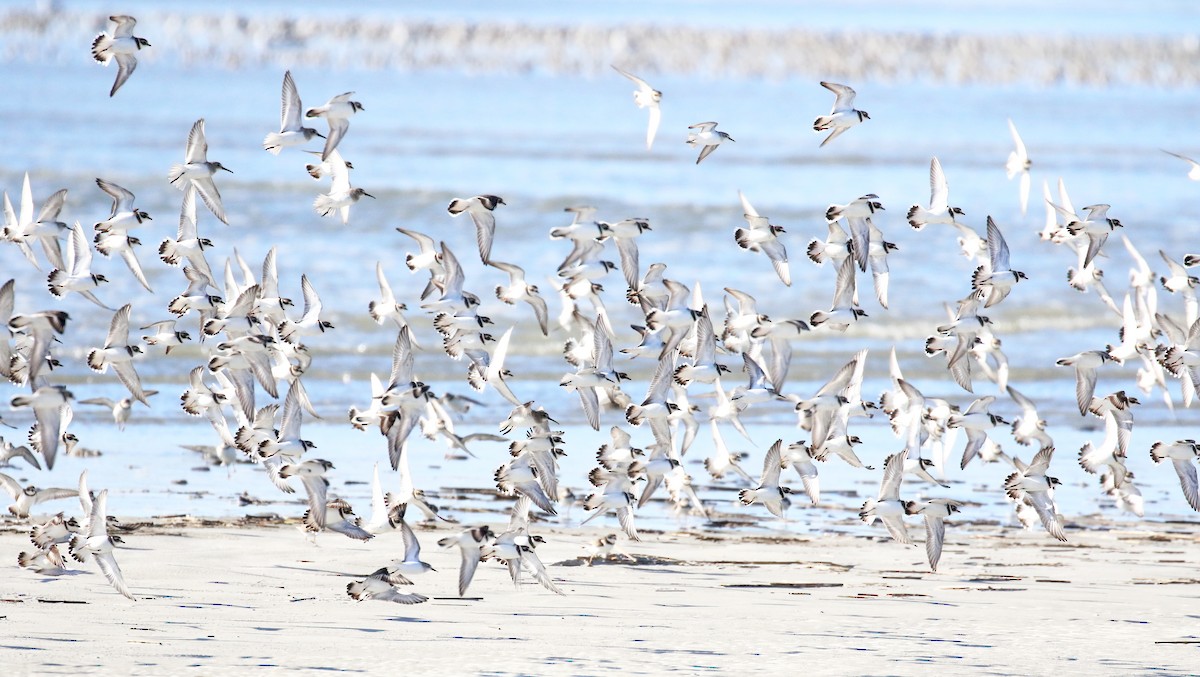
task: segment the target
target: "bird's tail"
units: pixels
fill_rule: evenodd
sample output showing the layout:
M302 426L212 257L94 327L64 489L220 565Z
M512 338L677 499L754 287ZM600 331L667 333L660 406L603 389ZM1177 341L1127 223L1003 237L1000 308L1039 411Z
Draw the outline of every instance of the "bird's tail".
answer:
M315 199L313 205L317 214L323 217L327 216L337 209L337 205L333 199L327 194L320 194Z
M363 600L366 596L367 592L366 587L363 582L354 581L347 584L347 594L352 598L359 601Z
M819 265L825 261L825 257L823 249L823 243L816 239L813 239L809 244L807 250L808 257L815 263Z
M275 155L279 155L282 149L282 134L275 132L273 132L266 135L263 142L263 149Z
M180 182L179 179L183 177L185 173L185 167L181 164L175 164L170 169L168 173L169 182L181 190L186 188L185 182Z
M382 324L384 319L382 314L379 312L379 308L382 304L376 301L370 301L368 307L368 311L371 318L378 324Z
M100 33L94 40L92 44L91 51L93 58L99 63L107 65L112 58L112 54L109 50L114 40L106 33Z
M88 366L94 371L102 373L106 365L104 361L102 352L96 349L93 349L88 352L87 359Z
M161 260L169 265L176 266L179 264L179 257L177 249L177 241L168 238L161 241L158 251Z
M862 521L868 524L873 524L877 517L874 512L874 509L877 503L877 499L867 499L860 510L859 516Z

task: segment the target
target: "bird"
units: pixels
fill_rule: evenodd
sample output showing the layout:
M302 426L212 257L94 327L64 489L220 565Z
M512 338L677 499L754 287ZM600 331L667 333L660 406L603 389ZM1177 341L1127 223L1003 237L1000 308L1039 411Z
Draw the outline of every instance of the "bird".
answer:
M355 93L351 91L335 96L322 106L308 109L305 113L306 118L324 117L330 127L320 159L325 162L337 148L349 127L349 118L356 113L365 109L360 102L349 100Z
M113 254L118 254L125 263L135 278L143 288L152 293L153 291L133 248L133 246L142 244L140 240L123 232L110 232L108 233L99 233L95 236L94 241L96 250L107 258L111 258Z
M33 525L30 532L30 541L41 550L47 550L55 545L69 543L72 536L84 529L87 523L87 518L83 519L83 525L74 517L68 518L61 511L44 523ZM85 501L81 499L81 507L85 507L89 513L92 505L92 499L89 495ZM81 476L81 483L83 479L84 472Z
M302 126L301 114L302 108L300 98L290 70L284 73L281 97L280 131L267 134L263 142L263 149L277 156L283 148L301 145L316 136L326 138L315 129Z
M1034 508L1044 527L1057 540L1065 542L1066 538L1062 524L1058 517L1052 494L1054 487L1061 484L1060 480L1047 475L1054 450L1053 446L1037 452L1028 466L1018 459L1013 459L1017 469L1005 479L1004 487L1009 498L1018 501L1028 500L1030 505Z
M603 232L598 222L592 218L597 210L594 206L578 205L564 209L574 215L572 221L568 226L552 228L549 232L550 239L566 239L572 241L572 250L556 269L560 271L567 269L580 261L587 254L592 252Z
M10 496L14 503L8 507L8 512L15 517L22 518L28 517L32 508L40 503L74 497L79 494L75 489L55 488L40 489L32 485L24 487L15 479L8 475L0 473L0 485Z
M366 541L372 539L374 535L362 528L360 519L354 513L349 503L340 499L331 499L323 507L325 515L323 527L317 514L310 509L305 511L302 520L304 530L310 533L318 533L323 530L335 531L355 540Z
M599 430L599 417L600 407L598 391L611 392L613 388L619 388L621 374L613 369L612 364L613 348L608 326L603 317L599 315L591 333L591 350L577 362L578 366L576 372L565 374L560 380L559 385L569 390L575 390L580 397L581 405L589 425L595 430Z
M888 309L888 292L890 272L887 262L888 254L899 249L896 244L883 240L883 234L870 219L867 219L868 229L868 243L867 248L868 260L872 273L873 285L877 300L883 308Z
M350 207L364 197L376 198L364 189L357 187L351 187L349 176L349 163L344 160L338 150L332 150L326 159L332 179L329 192L320 194L314 199L314 210L319 216L326 217L337 211L344 225L348 224Z
M649 108L649 119L646 137L646 143L647 151L651 149L655 137L661 121L661 112L660 105L662 93L652 87L644 80L612 64L613 69L633 82L638 87L633 93L634 101L638 108Z
M639 472L646 480L642 493L637 502L637 508L642 508L646 505L665 478L674 468L680 466L680 462L664 445L654 445L648 458L636 461L630 468L630 472Z
M509 274L509 284L495 287L495 293L498 299L509 305L514 305L520 302L526 302L533 308L538 325L543 335L548 337L548 311L546 302L539 294L538 287L526 282L524 269L514 264L491 260L487 264Z
M926 529L926 553L932 571L936 572L942 551L945 531L945 519L960 510L965 505L961 502L949 499L933 499L925 502L909 501L904 501L905 513L909 515L923 515Z
M401 504L396 512L396 520L399 524L404 546L404 553L402 559L395 560L387 566L389 574L409 577L426 573L435 570L432 566L420 559L421 546L415 534L404 518L406 505Z
M738 494L739 501L744 505L750 505L755 502L761 502L769 512L777 517L782 518L790 502L788 495L792 493L792 488L779 484L782 467L782 439L775 442L769 449L765 457L762 474L756 487L752 489L741 489Z
M141 225L152 219L148 213L133 206L135 195L124 187L101 178L96 178L96 184L101 190L112 198L113 202L109 218L94 225L94 229L98 232L125 231Z
M1019 186L1019 198L1022 216L1027 212L1030 183L1029 169L1032 164L1023 141L1011 119L1007 119L1008 126L1015 148L1010 153L1006 161L1005 167L1008 180L1012 180L1014 176L1020 175Z
M854 89L846 85L831 82L821 81L820 85L835 94L835 100L830 114L816 117L813 124L814 131L818 132L832 130L830 134L821 142L820 147L824 147L835 138L851 128L870 118L867 112L853 108L856 93Z
M204 203L217 219L228 225L229 223L225 213L220 194L212 178L217 170L233 172L219 162L206 160L208 147L205 130L205 121L202 117L194 123L189 133L185 149L185 163L173 165L168 174L169 183L184 191L189 185L193 185Z
M852 322L857 322L858 318L867 317L867 313L857 306L856 300L855 262L852 257L847 256L842 262L838 269L833 299L830 311L816 311L809 316L809 325L814 328L824 326L835 331L844 332Z
M131 417L133 398L127 397L115 401L109 398L101 397L79 400L79 404L95 405L104 407L110 410L114 421L117 425L119 430L124 430L126 424ZM145 397L149 397L158 393L158 390L144 390Z
M317 292L309 280L306 273L301 275L301 286L304 304L302 317L296 321L286 319L277 325L277 331L280 338L289 343L296 343L305 336L318 335L335 328L331 322L320 317L323 305Z
M476 228L476 238L482 263L487 264L490 260L490 255L495 232L496 224L493 212L498 206L507 204L501 197L493 195L479 195L469 198L455 198L449 204L447 211L453 216L457 216L465 212L469 214Z
M594 560L608 561L615 556L619 555L628 562L637 562L636 558L626 553L618 552L616 547L618 540L618 534L611 533L593 540L588 546L589 553L586 559L588 566L592 566Z
M967 438L967 444L964 450L960 468L964 470L971 460L980 455L980 451L988 440L987 431L998 425L1009 423L999 416L991 413L989 408L995 400L995 396L986 396L974 400L968 407L966 411L960 414L951 414L946 424L948 428L962 428L966 430Z
M1120 390L1103 397L1094 397L1089 405L1088 412L1106 421L1106 439L1101 446L1113 449L1117 458L1125 458L1132 438L1133 422L1132 406L1142 404L1137 398L1128 396L1124 390ZM1123 483L1123 475L1117 475L1117 484Z
M55 334L63 335L70 316L67 312L51 310L11 316L7 324L9 329L23 332L30 339L31 343L26 357L28 366L26 380L35 389L40 371L47 360Z
M907 219L911 227L917 230L923 229L925 225L935 223L952 224L956 223L956 216L965 216L964 212L958 207L953 207L948 204L948 186L945 175L940 162L936 156L931 159L929 176L931 197L928 209L918 205L912 205L907 214Z
M33 552L19 552L18 557L18 566L33 571L42 576L57 576L72 573L66 566L64 559L57 545L51 544L47 548Z
M1046 421L1040 418L1036 406L1033 401L1018 391L1010 385L1006 388L1009 395L1021 410L1021 415L1012 421L1012 433L1015 440L1019 444L1027 446L1034 442L1038 444L1038 450L1054 446L1053 439L1045 432Z
M482 548L494 535L488 525L483 525L464 530L455 536L444 537L437 542L439 546L445 548L459 547L461 557L458 584L458 593L462 598L473 579L474 575L482 556Z
M346 589L349 596L357 601L370 600L388 601L408 605L418 604L428 601L428 597L415 593L403 593L398 590L393 583L394 577L390 575L387 567L383 567L368 575L363 581L354 581L348 584Z
M111 32L102 32L94 39L91 49L92 56L97 62L107 66L114 58L118 65L118 73L109 94L111 99L133 73L138 65L137 56L143 48L152 47L146 38L134 36L132 32L137 22L134 17L126 15L115 15L108 18L114 25Z
M552 515L557 515L557 511L552 504L552 499L543 486L540 477L539 467L532 458L532 454L520 454L498 468L494 475L497 486L500 491L510 495L514 494L525 496L541 509Z
M797 441L787 446L782 453L782 462L785 467L792 467L800 477L806 493L813 506L820 502L820 483L818 471L815 465L811 447L803 441Z
M1194 181L1200 181L1200 163L1191 158L1171 151L1163 150L1165 153L1189 163L1189 171L1186 177Z
M1100 477L1100 484L1105 493L1113 499L1118 509L1131 513L1140 518L1145 516L1145 500L1140 490L1133 482L1134 477L1132 472L1126 472L1125 481L1120 484L1116 484L1111 473L1103 473Z
M10 466L13 459L20 458L30 465L39 470L41 469L41 465L29 447L24 445L15 445L0 436L0 466Z
M537 581L546 589L557 594L565 594L552 580L534 549L540 537L530 536L526 524L518 525L510 524L510 528L497 536L482 549L482 556L486 559L496 558L506 563L515 586L519 584L522 569L527 567L532 571ZM514 509L514 518L523 511L527 516L529 503L520 499Z
M1080 263L1081 267L1088 267L1100 252L1108 237L1115 228L1123 226L1119 220L1107 216L1110 205L1104 204L1095 204L1083 208L1087 215L1081 220L1075 220L1068 223L1065 228L1072 237L1086 236L1087 242L1086 252Z
M377 324L383 324L387 319L391 319L399 329L408 325L403 313L407 308L406 304L398 302L384 272L382 261L376 261L376 277L380 292L379 299L370 301L368 305L368 313Z
M109 281L104 275L92 272L92 254L81 225L76 222L69 235L69 245L63 269L55 268L48 276L47 283L50 293L56 297L61 298L72 292L77 293L97 305L108 310L113 310L102 303L94 294L92 290Z
M831 204L827 209L825 215L827 222L833 222L841 219L858 218L870 218L875 216L876 212L885 210L878 195L871 193L862 196L844 205Z
M696 338L696 344L690 364L683 364L677 367L673 373L673 378L675 383L686 388L693 381L709 384L716 382L722 372L729 369L716 362L716 350L714 329L706 303L696 315L693 333Z
M814 238L810 242L807 248L807 254L811 261L819 266L823 266L826 261L832 261L838 266L843 259L850 257L852 246L850 236L837 220L827 221L828 234L824 241Z
M35 207L29 174L26 172L23 179L19 213L14 211L6 192L4 196L4 208L5 224L0 233L5 240L15 243L30 263L40 270L39 266L31 248L33 243L40 243L48 261L53 268L64 268L59 239L68 225L58 220L63 208L68 191L64 188L57 191L44 201L40 209L35 212Z
M611 240L615 242L619 253L621 268L627 284L630 289L638 287L640 278L638 238L646 232L652 230L648 219L634 217L615 222L597 221L596 224L601 232L595 241L603 243Z
M278 475L283 480L295 476L299 477L306 491L310 514L314 516L313 521L319 525L324 517L322 507L326 505L329 482L325 475L333 466L332 462L322 459L312 459L301 462L287 463L278 468Z
M733 138L725 132L716 130L717 122L701 122L689 126L688 129L693 131L689 132L686 143L692 147L701 146L701 151L696 161L697 165L713 152L720 145L726 141L735 142Z
M399 522L397 512L401 506L411 499L413 492L411 478L405 458L401 458L400 491L397 495L390 492L384 493L380 479L378 463L374 464L371 489L371 517L364 526L365 530L376 535L397 529Z
M1150 447L1150 456L1154 463L1158 464L1167 459L1171 460L1173 466L1179 478L1184 496L1189 506L1195 511L1200 512L1200 489L1198 485L1196 462L1200 457L1200 446L1194 439L1185 439L1172 442L1157 441Z
M299 436L303 415L301 409L301 403L303 388L299 381L294 381L288 391L284 401L279 426L275 429L273 417L266 424L267 434L262 438L251 435L252 441L246 437L246 428L239 429L234 441L240 442L239 446L253 458L259 460L279 456L298 464L298 460L306 451L317 447L314 443ZM308 471L323 474L319 463ZM319 520L319 510L313 514Z
M104 489L95 496L89 516L87 532L75 535L70 539L69 552L73 558L82 563L93 558L109 582L119 593L131 600L136 600L125 582L124 577L114 555L114 538L108 534L108 519L107 504L108 490Z
M185 188L178 228L175 239L165 238L160 244L158 250L160 259L168 265L177 266L186 260L186 267L191 267L215 286L216 282L204 253L205 249L213 247L213 242L208 238L200 237L197 228L195 201L196 189L190 185Z
M31 407L34 411L37 435L33 438L37 441L35 445L43 456L48 470L52 470L61 437L63 412L70 409L69 401L75 396L63 386L59 385L40 385L29 395L20 395L13 397L10 403L12 407Z
M634 494L634 475L644 474L649 481L660 482L662 476L651 476L651 469L641 461L642 450L635 450L627 446L628 442L626 434L614 425L611 432L614 444L602 446L596 457L601 464L588 475L589 481L598 488L584 500L584 508L592 513L580 526L601 515L614 511L624 532L632 540L640 540L634 520L636 500ZM618 458L622 453L628 454L627 458Z
M908 545L913 543L902 518L907 512L907 504L899 499L899 492L903 477L903 470L908 453L906 449L889 456L885 461L883 478L877 498L866 500L859 513L860 518L870 526L877 518L881 521L891 537L898 542Z
M1093 398L1097 379L1097 369L1113 359L1106 351L1098 350L1089 350L1056 360L1057 366L1069 366L1074 368L1076 376L1076 394L1077 402L1081 416L1086 414Z
M743 194L739 191L744 210L744 217L748 224L749 228L736 228L734 235L735 241L741 249L753 252L760 252L768 257L781 281L787 286L791 286L791 277L785 245L778 238L779 234L785 232L784 228L770 223L767 218L758 214L750 204Z
M986 290L985 308L998 304L1006 298L1015 284L1028 278L1023 272L1011 270L1009 260L1009 248L1000 230L992 218L987 216L987 239L989 255L989 264L977 267L972 276L972 289L976 291Z
M911 475L928 483L940 486L944 488L949 488L949 486L935 477L930 473L930 469L937 465L933 459L925 458L919 456L912 458L906 458L904 466L904 474Z
M715 419L710 419L710 425L714 441L714 453L704 459L704 467L714 479L723 479L730 470L750 484L754 484L755 480L740 466L740 461L749 455L745 452L734 452L730 451L722 436L718 423Z
M148 406L147 396L143 389L140 378L133 365L134 355L142 354L140 346L129 344L129 323L132 304L126 304L116 311L110 323L109 331L103 347L91 349L87 354L87 363L92 370L98 373L105 373L110 365L122 384L127 388L134 399Z
M626 420L632 425L639 426L646 422L649 426L657 443L671 446L672 438L668 421L669 414L679 407L667 399L667 391L672 382L673 358L668 352L664 351L649 385L646 398L639 404L631 404L625 409Z
M504 378L513 375L504 366L512 336L515 326L509 328L496 343L494 350L486 360L486 368L482 374L483 380L490 385L503 397L515 406L519 406L522 402L515 395ZM472 367L477 366L473 363Z

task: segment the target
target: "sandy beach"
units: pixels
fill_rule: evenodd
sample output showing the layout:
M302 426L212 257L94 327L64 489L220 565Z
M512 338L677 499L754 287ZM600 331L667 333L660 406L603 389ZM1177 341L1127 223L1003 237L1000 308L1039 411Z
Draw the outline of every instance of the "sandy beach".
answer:
M603 530L538 528L548 541L537 550L565 595L554 595L530 580L515 590L503 566L484 563L464 600L456 597L457 551L439 550L433 542L451 530L420 530L423 558L438 570L418 579L413 589L432 598L416 606L348 599L344 586L400 555L400 538L386 535L362 545L331 534L310 545L295 527L190 521L175 523L142 522L117 554L137 602L121 599L91 565L80 565L81 574L51 578L9 569L0 600L0 661L11 674L128 674L231 673L262 667L300 671L527 674L595 674L613 669L643 674L798 670L818 674L924 674L933 667L956 674L1188 674L1200 660L1200 633L1195 633L1199 528L1189 523L1141 524L1137 530L1106 530L1102 524L1071 532L1068 545L1013 528L950 525L940 573L929 573L922 548L901 546L866 528L862 536L768 537L691 533L647 535L645 542L620 544L635 562L617 558L586 567L584 544ZM0 560L8 561L30 546L24 530L11 523L0 537Z

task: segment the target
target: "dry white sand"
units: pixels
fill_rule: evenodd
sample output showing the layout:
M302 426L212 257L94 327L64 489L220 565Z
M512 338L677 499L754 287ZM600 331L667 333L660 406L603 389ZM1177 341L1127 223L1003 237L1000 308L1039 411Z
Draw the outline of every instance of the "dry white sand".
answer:
M118 557L137 602L117 595L92 565L79 565L85 573L49 579L15 567L18 551L31 549L25 530L12 523L0 541L0 664L3 675L96 673L181 674L238 673L258 668L407 674L490 673L594 674L616 668L631 672L799 672L821 674L966 674L1063 674L1194 673L1200 666L1200 528L1193 524L1146 524L1136 530L1070 531L1071 543L1061 546L1043 533L951 524L940 573L929 573L922 549L880 540L870 534L783 538L709 534L647 535L647 541L622 545L640 561L582 566L583 543L604 531L536 528L549 541L537 550L566 595L554 595L531 581L515 590L503 566L485 562L463 601L456 597L458 552L438 550L434 541L449 530L420 530L424 558L438 570L417 579L414 589L433 598L417 606L349 599L344 586L402 553L399 535L385 535L365 544L324 533L313 547L294 527L145 526L128 535Z

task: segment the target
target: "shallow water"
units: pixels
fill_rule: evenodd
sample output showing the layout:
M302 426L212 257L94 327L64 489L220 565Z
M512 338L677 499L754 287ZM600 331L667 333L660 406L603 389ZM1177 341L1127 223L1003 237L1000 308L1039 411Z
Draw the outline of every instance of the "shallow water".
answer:
M181 275L155 258L156 242L173 233L180 194L164 179L196 117L206 117L210 155L236 171L218 178L232 225L226 228L201 209L201 232L216 242L208 258L216 271L235 247L254 266L277 244L283 293L298 299L301 272L319 289L335 331L308 341L316 358L304 382L325 420L304 423L320 457L335 462L334 489L366 510L371 465L386 458L384 439L344 424L346 408L369 399L368 373L386 374L395 333L371 323L364 310L375 293L374 264L381 259L426 351L416 358L416 374L439 391L465 392L464 365L446 359L415 299L425 281L402 266L409 243L394 226L424 230L454 248L498 335L519 324L509 364L514 391L545 406L567 429L563 482L583 495L594 449L608 437L585 427L574 394L560 390L562 330L542 340L527 309L502 306L489 292L504 277L477 262L471 223L447 216L444 205L455 195L502 194L494 258L520 262L558 310L547 280L567 249L545 233L567 222L562 208L587 202L600 208L599 218L648 217L655 228L641 240L641 262L666 261L669 277L701 287L709 304L719 305L723 286L751 292L771 317L805 317L830 303L834 271L813 266L802 253L811 237L824 238L824 207L875 191L888 209L877 224L900 249L891 259L891 309L881 309L863 288L869 319L843 335L817 333L798 342L788 390L807 398L859 348L870 348L865 394L875 396L887 386L887 350L896 346L906 376L926 393L966 406L971 400L921 348L944 315L943 305L967 294L974 265L959 256L949 228L913 232L902 219L909 204L928 201L928 159L938 155L948 175L952 200L979 231L990 214L1006 233L1015 266L1031 278L991 313L1012 365L1012 383L1037 401L1060 450L1053 468L1065 483L1057 498L1064 514L1116 513L1074 461L1080 443L1103 436L1075 412L1072 373L1052 366L1056 358L1115 342L1119 318L1064 284L1071 253L1036 239L1043 220L1040 183L1064 178L1076 206L1105 201L1153 268L1160 248L1178 257L1200 247L1192 231L1200 209L1184 164L1158 151L1197 148L1192 122L1200 101L1196 86L1164 87L1159 81L1098 87L1010 82L985 70L958 86L933 77L855 81L860 105L873 119L821 150L808 122L831 104L816 75L780 80L667 70L652 82L665 93L663 125L652 153L643 151L645 114L631 106L628 82L608 69L601 53L573 72L476 71L451 63L400 70L297 62L292 70L306 105L352 89L367 110L355 117L341 151L356 164L352 181L378 197L355 205L349 226L315 216L310 203L322 187L303 174L303 154L268 155L259 146L276 121L282 65L171 57L171 42L156 42L155 14L147 7L137 32L151 37L155 51L114 100L104 97L115 73L51 46L43 63L11 50L3 55L9 95L0 100L0 185L14 198L28 170L37 200L62 186L70 189L64 219L89 225L107 215L108 200L92 183L100 175L130 188L155 219L143 233L140 257L156 293L141 291L121 262L96 258L96 268L113 280L97 293L112 306L133 302L135 326L166 318L165 304L185 287ZM298 505L239 506L241 492L272 500L282 497L251 466L195 472L198 461L178 445L211 443L214 432L176 407L188 370L203 359L193 345L166 358L156 353L137 363L146 386L162 391L122 434L95 408L79 406L72 431L104 457L63 460L53 473L16 473L42 485L71 485L80 468L89 468L93 486L114 490L114 511L128 515L301 513ZM82 356L104 340L110 315L77 298L51 299L43 279L12 247L0 248L0 270L17 280L17 312L62 307L73 315L53 380L69 384L78 398L122 395L115 377L89 373ZM1147 449L1154 440L1196 436L1197 410L1168 411L1156 393L1141 399L1129 465L1147 498L1147 519L1173 518L1188 511L1170 467L1150 467ZM843 14L762 1L731 26L716 4L660 1L619 16L653 25L722 25L733 31L804 23L826 31L840 28ZM478 443L478 460L443 461L441 444L413 440L415 483L429 490L491 487L491 471L506 458L502 445ZM878 474L830 463L820 467L830 513L794 506L787 529L829 528L876 490ZM731 232L742 223L738 189L786 232L794 284L784 289L765 261L735 248ZM1069 31L1075 38L1126 33L1175 39L1192 11L1172 4L1180 22L1113 3ZM928 493L975 501L970 519L1008 519L999 487L1008 470L995 466L948 472L953 488ZM757 407L746 415L755 443L747 467L753 474L772 440L802 438L788 406ZM1030 210L1024 217L1002 166L1010 147L1005 118L1016 121L1034 160ZM733 507L730 486L712 486L697 461L712 448L705 425L687 463L703 497L727 513L765 515L762 509ZM506 21L584 26L598 18L580 7L524 3L506 13ZM715 119L736 138L699 166L683 141L688 123ZM1002 34L1023 28L1007 4L983 4L929 30L989 25ZM865 440L860 455L877 465L900 446L879 420L852 428ZM634 339L627 325L640 321L613 275L604 295L621 343ZM458 432L493 431L509 407L491 391L460 425ZM913 14L866 2L879 11L862 31L924 30ZM1106 248L1109 289L1120 302L1130 258L1116 238ZM1134 388L1132 367L1105 369L1097 392ZM484 20L448 5L405 15L424 21ZM1068 18L1069 9L1028 6L1044 29ZM652 365L633 364L627 393L640 400ZM246 19L254 26L281 17L285 5L266 2ZM508 504L477 498L449 500L457 509L502 509ZM652 527L674 524L659 504L645 512ZM1179 315L1182 302L1160 290L1160 306ZM28 413L13 410L4 419L27 427ZM624 419L611 410L602 416L602 431ZM995 410L1010 418L1017 410L1001 396ZM396 18L389 6L375 4L367 12ZM211 48L223 58L237 49L217 42ZM1000 394L980 377L978 394ZM309 19L331 11L305 8ZM1004 449L1018 450L1001 430Z

